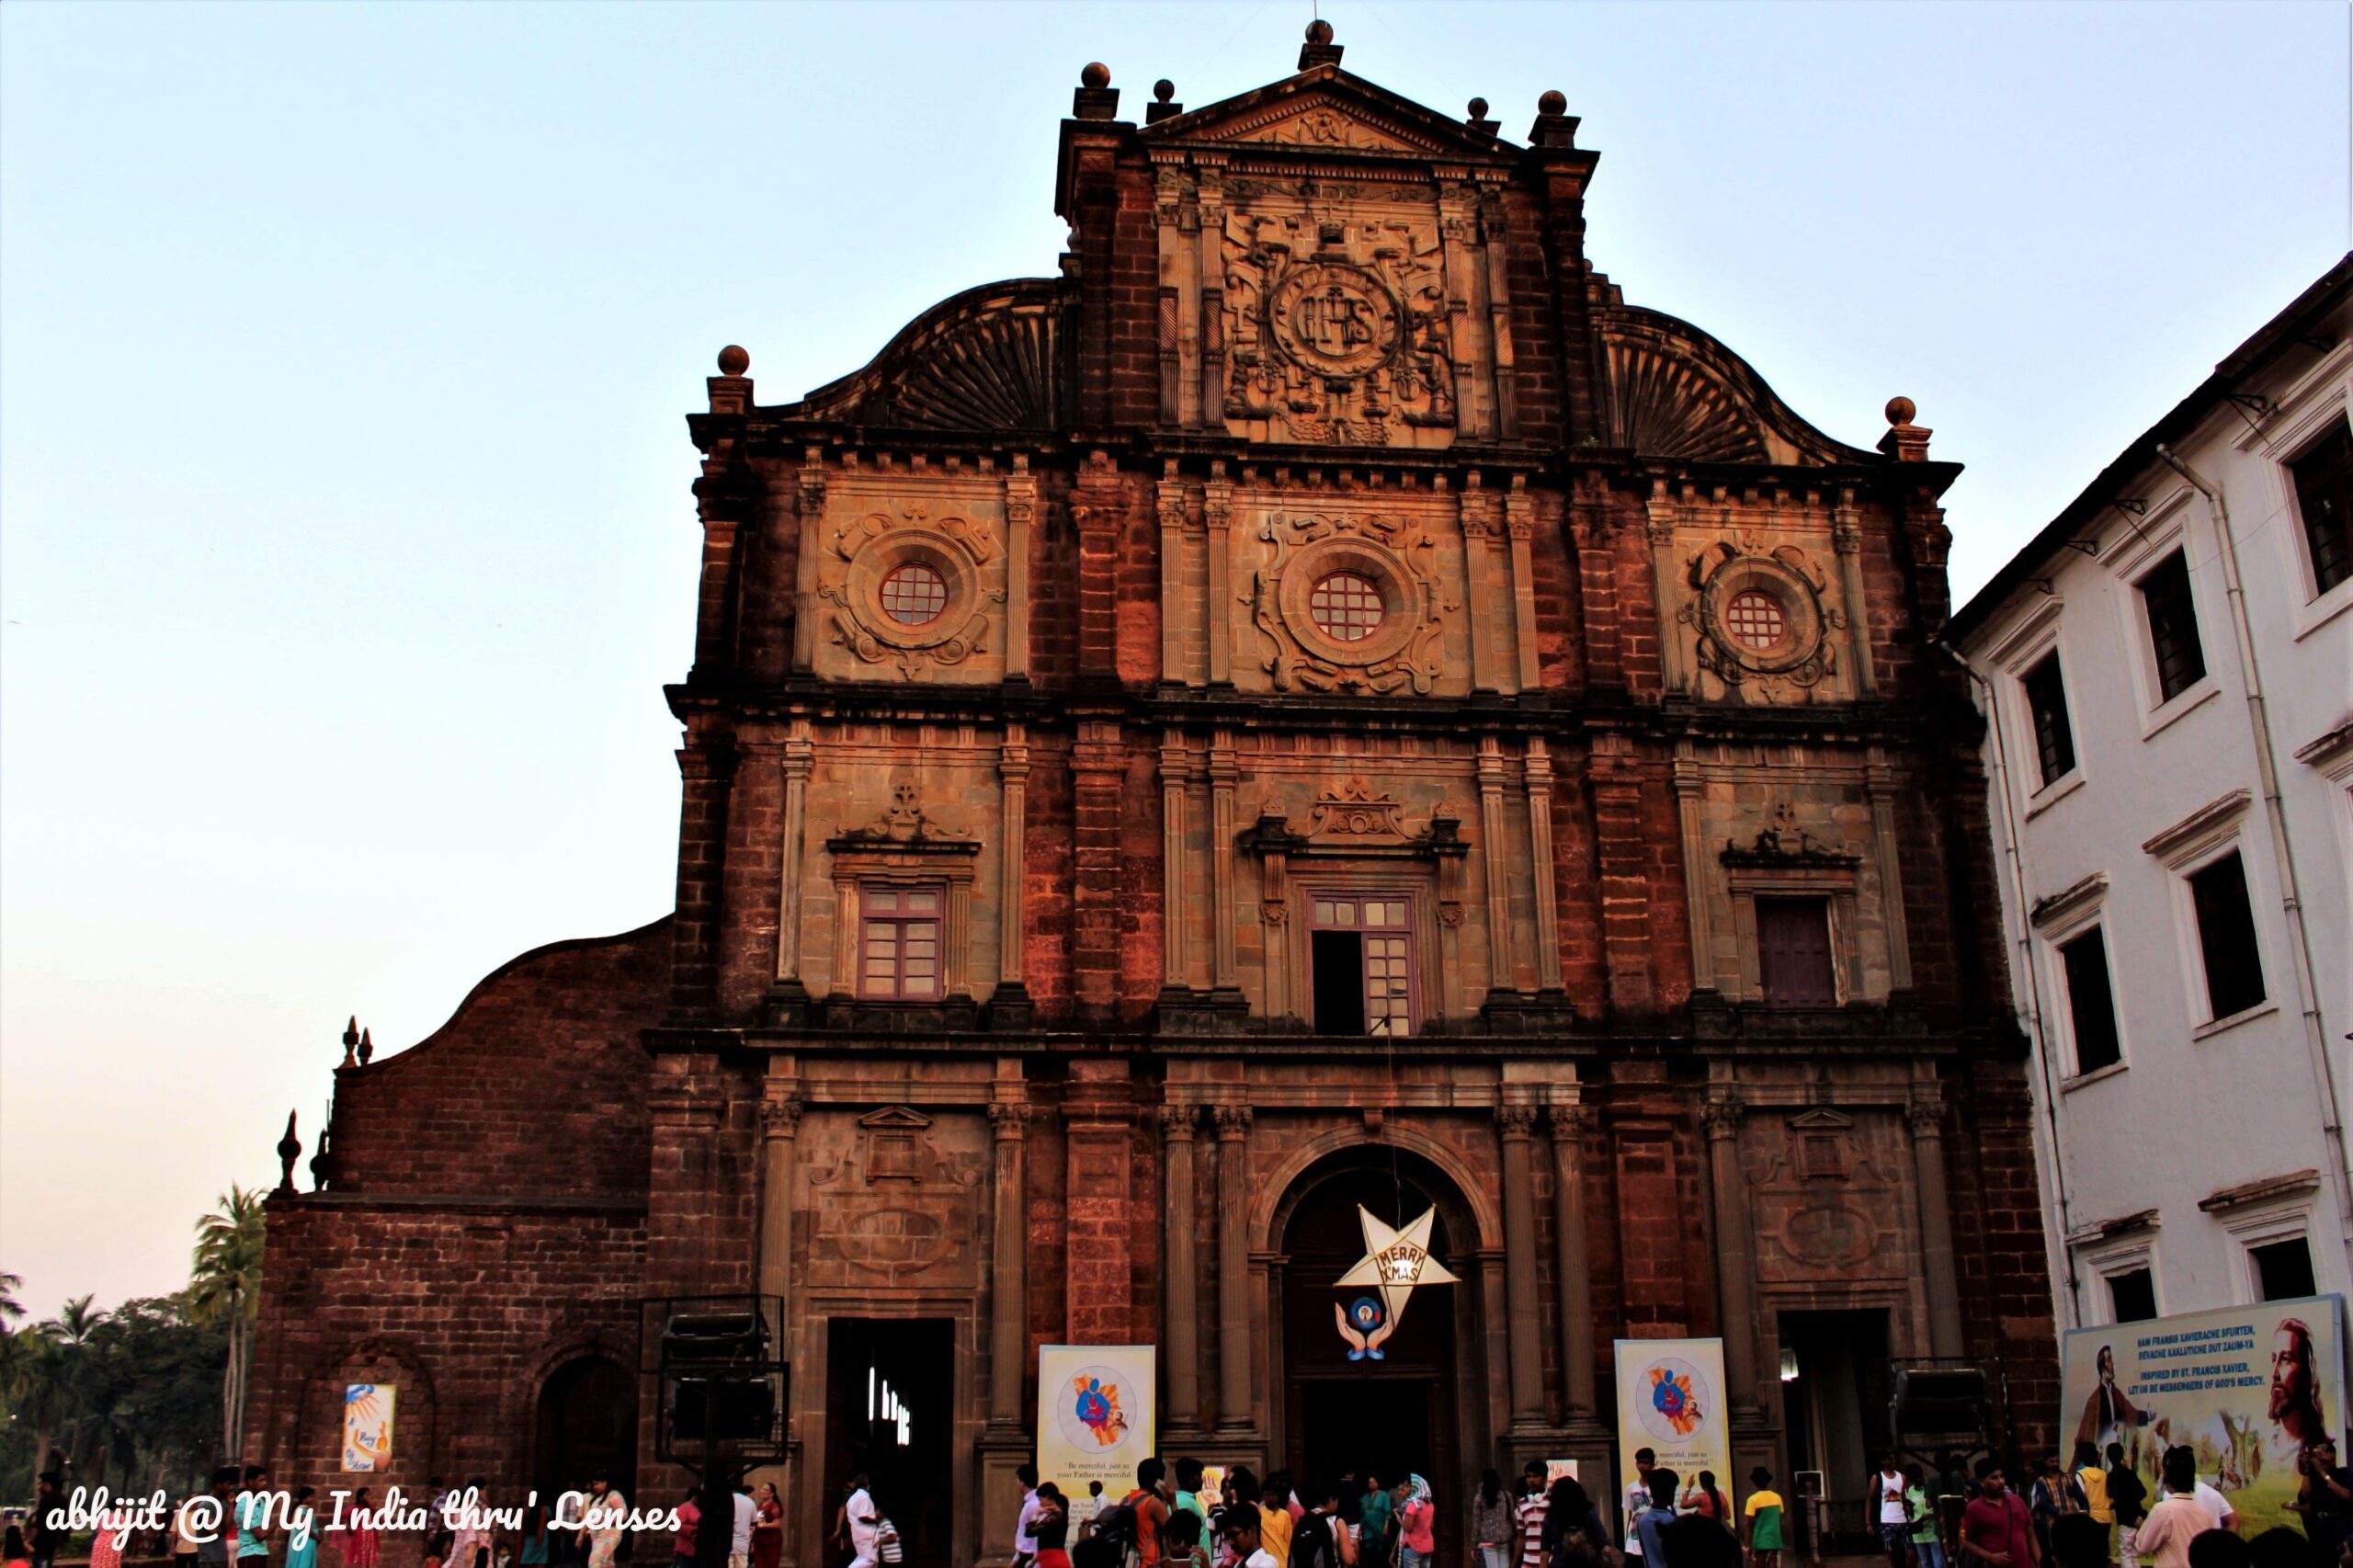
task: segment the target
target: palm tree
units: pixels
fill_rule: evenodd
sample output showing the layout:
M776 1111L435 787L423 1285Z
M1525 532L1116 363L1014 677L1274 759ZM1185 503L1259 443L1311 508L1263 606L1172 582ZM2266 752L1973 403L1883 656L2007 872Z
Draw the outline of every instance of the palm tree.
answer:
M66 1364L59 1346L55 1323L30 1325L0 1337L0 1392L13 1408L29 1417L35 1429L34 1470L46 1469L55 1421L66 1401Z
M12 1272L0 1271L0 1336L12 1333L15 1324L26 1315L24 1308L17 1293L24 1288L21 1277Z
M239 1459L251 1328L257 1316L266 1232L263 1193L233 1185L218 1201L216 1210L199 1220L188 1299L192 1314L199 1323L225 1324L229 1333L223 1381L223 1455L230 1460Z
M108 1314L94 1308L92 1294L66 1301L56 1319L48 1324L62 1367L62 1383L73 1408L65 1453L78 1466L84 1460L83 1441L85 1423L89 1415L94 1390L93 1340Z

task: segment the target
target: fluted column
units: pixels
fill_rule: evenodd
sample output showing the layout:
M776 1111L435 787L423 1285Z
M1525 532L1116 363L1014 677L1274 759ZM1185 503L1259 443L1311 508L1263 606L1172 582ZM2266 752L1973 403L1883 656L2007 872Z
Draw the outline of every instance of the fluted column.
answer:
M1163 1137L1164 1208L1162 1228L1165 1244L1165 1385L1167 1392L1166 1425L1176 1429L1193 1429L1199 1426L1198 1270L1195 1244L1195 1154L1197 1108L1188 1104L1161 1106L1159 1118Z
M1542 1355L1533 1187L1533 1131L1537 1112L1532 1105L1506 1104L1497 1108L1496 1115L1501 1143L1508 1355L1511 1381L1508 1398L1513 1428L1540 1426L1543 1419Z
M1566 1414L1572 1421L1594 1415L1596 1410L1595 1354L1590 1284L1590 1267L1582 1166L1582 1139L1592 1124L1592 1109L1583 1105L1552 1106L1550 1115L1554 1165L1558 1282Z
M1218 1425L1222 1431L1240 1432L1248 1429L1253 1415L1251 1326L1247 1240L1245 1228L1249 1198L1245 1147L1253 1114L1248 1107L1226 1105L1214 1108L1218 1155L1218 1244L1217 1256L1220 1336L1220 1390Z
M1481 813L1481 857L1486 892L1491 991L1512 992L1518 988L1514 960L1506 867L1510 860L1504 812L1505 764L1496 737L1482 736L1475 770Z
M995 1188L991 1280L991 1362L989 1423L1018 1429L1021 1424L1027 1334L1026 1242L1027 1238L1026 1131L1032 1108L1025 1103L996 1102L988 1108L993 1131Z
M1524 770L1530 837L1529 858L1535 906L1535 932L1533 937L1540 989L1550 994L1563 989L1560 936L1557 915L1554 850L1551 809L1553 780L1552 762L1542 738L1530 736L1527 743Z
M1161 751L1161 775L1163 790L1163 869L1164 989L1176 990L1188 984L1190 960L1186 943L1189 902L1185 896L1186 795L1191 765L1181 731L1167 730Z
M1748 1208L1741 1168L1738 1136L1745 1107L1736 1095L1719 1091L1701 1108L1708 1142L1714 1213L1715 1246L1726 1374L1735 1412L1756 1408L1755 1297Z
M799 963L801 942L801 898L807 785L813 765L814 748L805 719L794 722L792 734L784 744L781 767L784 785L784 819L779 851L779 893L776 980L780 986L799 985Z
M1953 1358L1963 1354L1963 1340L1951 1233L1950 1213L1942 1146L1942 1104L1933 1088L1919 1090L1905 1109L1913 1153L1932 1355Z

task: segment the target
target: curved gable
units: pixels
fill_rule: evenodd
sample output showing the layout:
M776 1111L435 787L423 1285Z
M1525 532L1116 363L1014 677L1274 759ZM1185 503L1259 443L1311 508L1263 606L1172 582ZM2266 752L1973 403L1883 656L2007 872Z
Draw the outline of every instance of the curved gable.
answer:
M1817 466L1884 462L1881 455L1836 441L1796 415L1745 360L1705 332L1676 317L1640 307L1610 305L1596 311L1608 369L1612 444L1631 449L1640 455L1702 462Z
M789 417L898 428L972 430L1053 428L1062 404L1058 383L1062 285L1054 278L1022 278L992 283L958 293L926 310L904 327L865 368L815 390L780 413Z

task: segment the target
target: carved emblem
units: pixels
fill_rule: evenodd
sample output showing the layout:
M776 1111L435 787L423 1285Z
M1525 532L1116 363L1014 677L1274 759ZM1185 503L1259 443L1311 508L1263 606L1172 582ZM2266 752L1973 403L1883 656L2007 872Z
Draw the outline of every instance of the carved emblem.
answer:
M852 1130L836 1123L820 1145L837 1153L832 1164L813 1163L808 1177L814 1209L811 1254L813 1279L830 1284L897 1284L915 1276L941 1279L954 1265L969 1265L977 1219L976 1199L984 1157L972 1145L978 1123L944 1130L930 1118L905 1106L891 1106L858 1118ZM949 1132L950 1147L941 1148L943 1131Z
M1389 797L1373 798L1369 784L1362 778L1351 778L1316 801L1312 809L1313 834L1402 839L1405 835L1400 819L1403 804Z
M1767 547L1745 537L1718 540L1688 560L1685 578L1696 595L1678 610L1678 620L1696 629L1699 665L1719 679L1729 691L1747 690L1763 701L1786 700L1819 684L1836 670L1835 648L1826 633L1846 624L1844 613L1824 601L1828 580L1800 548L1787 544Z
M1453 429L1457 417L1456 371L1449 347L1442 248L1434 224L1396 222L1347 223L1295 210L1279 215L1235 211L1227 215L1223 330L1229 348L1226 410L1228 421L1261 427L1267 437L1304 442L1374 445L1413 444L1416 428Z
M1431 691L1442 670L1443 616L1459 607L1444 597L1435 563L1436 543L1419 522L1358 513L1288 515L1269 513L1256 534L1267 551L1243 599L1267 648L1261 661L1277 688L1390 693L1408 687L1419 695ZM1342 641L1319 626L1311 604L1317 584L1336 574L1351 574L1372 585L1382 600L1378 624L1351 641Z
M1005 601L1005 589L990 581L1002 548L987 521L953 515L935 519L922 503L908 503L896 513L872 512L855 517L834 531L829 559L821 569L816 596L833 606L833 641L868 665L892 665L905 679L920 679L939 666L960 665L984 648L991 625L985 607ZM916 594L895 598L887 591L894 574L906 570L926 574Z
M892 803L867 826L843 829L837 835L837 841L848 841L853 846L885 848L893 845L915 845L942 840L968 840L971 836L969 830L950 832L930 818L924 810L917 786L903 780L893 788Z
M1327 376L1360 375L1387 359L1397 347L1400 308L1389 290L1369 273L1351 265L1320 262L1290 270L1267 298L1267 329L1275 346L1295 363Z

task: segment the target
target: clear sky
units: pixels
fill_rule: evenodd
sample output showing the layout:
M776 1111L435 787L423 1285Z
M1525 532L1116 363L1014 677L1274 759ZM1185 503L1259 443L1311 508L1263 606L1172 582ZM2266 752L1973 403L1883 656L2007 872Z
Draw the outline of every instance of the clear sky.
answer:
M182 1282L192 1221L231 1181L268 1183L288 1108L313 1140L349 1012L391 1051L428 1033L488 969L542 941L634 927L668 907L678 784L660 687L688 664L697 550L685 426L720 345L743 343L767 403L857 368L916 311L969 284L1052 271L1064 232L1050 211L1056 129L1085 62L1104 60L1135 116L1162 74L1194 107L1290 73L1311 0L1204 5L0 5L0 1258L40 1313L85 1290L108 1304ZM1958 589L1972 589L2144 426L2347 248L2347 7L2338 0L2223 5L1446 5L1324 0L1350 69L1450 115L1481 95L1515 140L1557 86L1600 157L1588 248L1630 300L1692 319L1748 358L1801 414L1848 442L1875 442L1890 394L1913 396L1940 456L1971 465L1948 498Z

